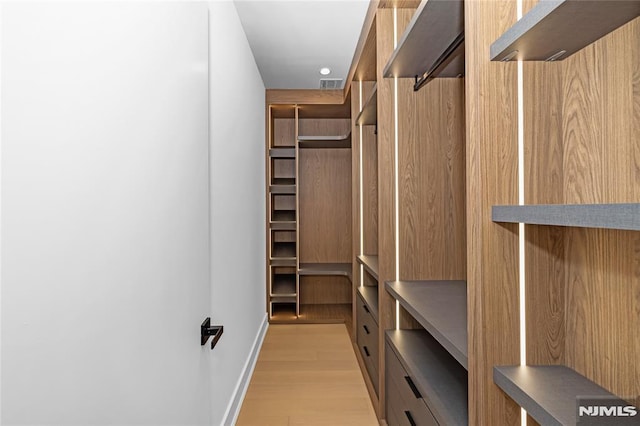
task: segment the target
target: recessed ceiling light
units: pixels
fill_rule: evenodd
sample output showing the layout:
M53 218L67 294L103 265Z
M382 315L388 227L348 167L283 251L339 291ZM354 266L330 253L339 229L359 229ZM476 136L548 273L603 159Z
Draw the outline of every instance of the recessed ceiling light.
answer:
M326 67L324 67L320 69L320 74L323 75L329 75L331 72L330 68Z

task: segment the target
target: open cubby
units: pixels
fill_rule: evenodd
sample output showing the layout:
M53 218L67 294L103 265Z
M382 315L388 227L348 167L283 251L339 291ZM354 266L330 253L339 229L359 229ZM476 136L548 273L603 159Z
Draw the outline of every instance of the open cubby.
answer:
M271 282L271 288L270 295L273 297L291 297L297 295L296 284L296 277L295 268L289 267L272 267Z
M296 231L290 231L272 230L271 239L271 259L282 258L296 258Z
M294 321L297 319L296 310L296 304L295 299L292 301L271 301L270 305L271 309L271 319L278 321Z
M295 185L295 158L276 158L270 157L270 167L271 185Z
M271 194L270 222L296 222L296 199L295 195L283 194Z

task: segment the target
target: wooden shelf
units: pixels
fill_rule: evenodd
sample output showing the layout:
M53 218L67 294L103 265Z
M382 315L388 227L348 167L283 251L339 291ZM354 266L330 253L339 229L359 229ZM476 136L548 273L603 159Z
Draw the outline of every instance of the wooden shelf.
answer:
M395 281L386 283L386 288L400 303L466 370L468 364L467 331L467 290L465 281Z
M269 191L273 194L295 194L296 192L296 186L294 185L270 185L269 187Z
M295 274L274 274L271 285L271 297L294 297L297 295L296 288L296 279Z
M274 258L270 259L270 265L272 266L285 267L296 267L297 263L297 261L295 257L293 258Z
M640 3L636 1L595 0L591 1L559 0L539 1L533 8L491 45L490 52L491 60L498 61L511 59L529 61L561 60L566 58L640 15ZM563 50L565 53L556 58L549 59Z
M373 90L371 94L367 100L364 106L356 119L356 124L360 126L373 125L377 125L377 85L374 85Z
M468 425L468 374L442 347L430 334L423 330L387 330L386 335L386 340L391 348L395 353L429 407L432 414L441 425Z
M351 148L351 133L346 133L348 134L337 136L299 136L298 139L299 148L309 148L307 149L316 148Z
M295 231L296 229L296 222L294 221L288 221L286 222L270 222L270 229L273 230L286 230Z
M269 149L269 156L272 158L289 158L294 159L295 157L295 148L273 148Z
M378 286L360 286L356 289L359 292L374 318L379 322L378 305Z
M364 266L365 270L370 274L378 281L378 255L357 255L357 261Z
M349 263L301 263L298 272L300 276L345 276L351 280L351 273L352 265Z
M543 225L629 230L640 230L640 203L633 204L596 204L574 205L557 205L493 206L492 211L492 221L497 222L520 223Z
M599 397L618 398L600 386L573 370L565 366L556 365L554 366L510 366L494 367L493 374L494 382L508 395L522 407L539 423L545 425L575 425L577 412L576 405L578 396L583 396L596 399ZM626 402L617 399L617 405L630 405ZM614 401L607 399L606 404Z
M440 77L456 77L464 74L464 53L458 49L451 56L451 60L445 63L441 61L448 55L445 54L464 33L464 4L462 0L423 0L418 8L384 69L384 77L414 78L425 75L436 74Z

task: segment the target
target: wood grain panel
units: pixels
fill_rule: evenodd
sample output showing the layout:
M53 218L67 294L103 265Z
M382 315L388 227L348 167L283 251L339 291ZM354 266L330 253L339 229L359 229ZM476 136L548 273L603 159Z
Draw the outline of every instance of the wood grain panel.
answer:
M409 79L398 79L399 153L399 171L400 279L466 279L465 161L464 118L464 83L462 79L436 79L417 93L413 91L413 82Z
M352 299L351 287L349 279L345 277L335 276L302 276L300 279L300 304L344 304L351 303Z
M489 45L516 21L516 3L512 1L465 1L466 97L467 179L467 257L469 360L469 425L514 425L520 422L520 408L493 384L492 369L494 365L518 364L519 358L518 281L518 246L517 225L499 225L491 221L491 206L497 204L517 204L517 83L516 64L490 63L488 53Z
M375 21L379 0L371 0L366 14L358 41L354 53L347 77L345 81L344 92L345 100L348 93L352 87L351 84L360 80L376 80L375 61L376 48L375 37L376 26ZM367 79L363 70L371 70L371 76L367 75ZM366 63L371 63L371 66L367 66Z
M273 121L273 138L272 142L274 147L278 147L287 146L291 147L295 145L296 138L295 131L295 120L286 118L274 118Z
M523 67L524 140L525 178L525 204L560 204L564 202L563 192L562 79L562 65L557 63L524 62ZM543 226L527 226L525 232L526 243L525 254L527 364L539 365L564 363L565 324L564 319L565 301L564 260L564 233L562 228ZM529 424L535 424L532 419Z
M347 134L351 128L351 119L322 119L300 118L298 122L299 129L298 131L300 136L337 136Z
M377 141L376 126L364 126L357 128L362 130L363 192L363 254L377 254L378 250L378 172ZM363 82L363 105L370 96L374 87L374 83L370 82Z
M383 79L383 70L394 49L394 11L390 9L379 9L376 18L376 33L377 55L376 59L378 128L377 143L378 169L378 244L379 266L379 282L395 279L396 272L395 267L395 198L394 194L395 148L394 88L393 79ZM384 349L384 330L395 328L395 301L386 291L383 285L379 285L379 347ZM384 365L384 350L381 350L378 367L379 375L379 404L377 412L384 419L385 396ZM405 29L414 11L407 9L397 10L397 28L399 35Z
M402 8L415 9L420 5L420 0L381 0L378 7L381 8L392 8L390 9L396 8L400 9ZM398 36L399 38L402 34L402 30Z
M640 195L638 130L640 126L638 114L638 44L640 24L636 19L564 61L564 106L563 110L565 170L564 188L566 202L638 202ZM640 337L637 332L640 322L638 295L640 291L640 237L637 232L585 229L566 229L565 234L566 281L566 361L568 365L619 396L634 396L640 394L640 368L634 360L639 359Z
M351 262L352 254L351 181L351 149L299 149L299 156L299 251L300 263Z
M375 18L374 16L371 27L363 46L362 50L354 75L354 81L376 81L376 27Z
M330 90L308 89L266 89L266 100L268 104L343 104L345 100L345 95L342 90Z

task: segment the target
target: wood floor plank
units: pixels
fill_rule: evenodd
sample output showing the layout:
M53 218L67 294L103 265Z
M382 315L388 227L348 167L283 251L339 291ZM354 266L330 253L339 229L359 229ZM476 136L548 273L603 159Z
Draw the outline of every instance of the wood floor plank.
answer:
M359 425L366 426L378 424L374 410L346 328L344 324L327 324L273 325L269 328L237 422L238 426L267 425L279 426L300 425Z

